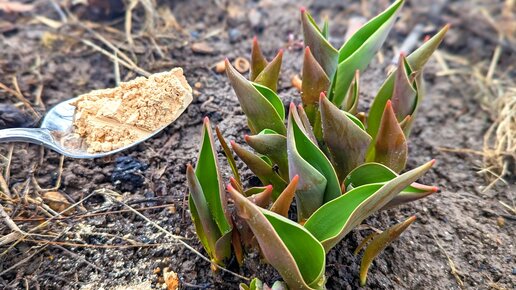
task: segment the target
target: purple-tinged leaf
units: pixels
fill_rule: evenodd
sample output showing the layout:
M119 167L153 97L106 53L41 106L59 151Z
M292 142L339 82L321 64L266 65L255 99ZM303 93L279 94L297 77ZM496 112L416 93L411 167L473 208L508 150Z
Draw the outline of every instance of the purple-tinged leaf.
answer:
M373 260L394 240L398 237L416 220L416 216L412 216L404 221L389 228L380 234L374 237L370 244L365 249L361 264L360 271L360 285L363 286L366 284L367 274Z
M304 57L303 70L302 93L301 91L302 100L307 116L311 124L314 124L317 112L317 107L320 94L327 91L330 84L330 80L321 66L314 57L311 52L309 47L306 47Z
M364 129L357 125L345 112L340 110L325 97L321 94L320 103L321 117L323 136L326 145L330 154L332 162L341 182L349 172L364 162L366 153L371 141L371 137L366 133Z
M384 184L380 183L369 184L357 187L337 198L325 204L321 207L308 219L304 225L323 245L327 252L340 241L354 228L370 215L382 208L405 188L414 182L421 176L431 168L435 161L433 160L421 166L405 173L395 178Z
M276 94L266 87L251 83L247 80L239 73L233 67L226 58L226 72L242 108L248 119L248 124L252 133L255 134L265 129L269 129L273 130L279 134L286 135L286 129L283 122L284 118L284 109L281 101Z
M292 179L288 185L278 197L272 206L270 210L285 217L288 217L288 212L292 203L295 193L299 179L299 175L295 175Z
M267 65L259 74L254 80L254 82L262 85L267 87L276 93L277 89L277 85L281 68L283 52L282 48L280 50L274 59L269 63Z
M376 137L384 109L387 101L391 98L394 86L394 80L396 73L392 72L379 90L372 104L369 112L367 128L368 133L374 138ZM449 25L445 25L438 33L409 55L406 59L412 70L419 73L421 79L421 77L424 66L432 54L437 48L442 41L449 28ZM424 92L422 89L422 80L420 80L420 84L418 84L418 102L423 98ZM414 115L412 113L412 119L414 119ZM417 110L417 105L414 111Z
M295 105L291 103L289 115L287 141L287 145L289 165L289 174L292 179L295 175L299 175L299 182L296 191L296 197L299 221L302 222L307 218L324 203L341 196L340 185L337 176L330 162L321 150L310 139L302 128L302 124Z
M324 289L325 252L322 246L304 227L282 216L267 210L259 208L244 197L237 191L228 185L228 191L233 199L239 216L247 222L254 234L260 246L261 251L266 260L277 270L290 289L310 290L308 289Z
M399 176L396 173L386 166L379 163L366 163L356 168L351 172L349 174L344 181L344 186L347 192L348 191L359 186L376 183L385 183ZM438 187L415 183L415 182L404 189L385 206L381 209L386 209L394 207L398 205L420 199L438 191Z
M410 74L411 70L409 65L404 55L400 54L399 64L395 74L393 93L391 98L392 104L393 109L399 122L403 121L407 116L412 115L416 107L417 93L416 88L415 90L414 76Z
M223 136L218 127L219 126L215 126L215 129L217 137L223 149L224 153L232 171L235 180L238 184L237 188L242 188L242 185L240 177L236 163L232 153Z
M191 167L187 167L187 177L191 195L193 196L189 200L189 206L197 233L203 245L214 262L222 266L231 254L231 232L230 215L227 209L227 202L220 175L215 147L211 128L208 117L204 120L199 157L194 173ZM213 229L211 222L215 223L217 230Z
M258 42L256 35L253 39L252 49L251 54L250 75L250 81L254 81L267 65L269 63L268 62L261 51Z
M408 147L404 133L399 124L396 117L390 100L388 100L382 118L380 127L376 138L370 147L367 157L367 162L377 162L383 164L396 172L399 172L404 169L407 161Z
M338 52L329 42L326 37L315 22L310 14L303 8L301 11L301 16L305 47L309 46L314 57L324 70L329 79L333 78L333 76L337 68L338 60Z
M262 208L268 208L272 200L272 195L273 189L272 185L266 185L268 186L258 188L262 191L247 196L247 197L251 202L258 206Z
M275 132L271 130L264 130L258 134L250 136L246 135L244 138L247 144L251 147L257 152L270 158L272 162L278 166L278 170L281 177L286 180L288 179L288 162L286 141L286 137Z
M273 187L273 199L275 200L279 195L283 189L287 186L287 182L278 175L274 170L271 164L267 163L265 160L253 153L243 148L239 145L233 141L231 141L231 146L233 150L237 155L261 181L265 185L271 184Z
M359 85L360 70L356 70L355 75L351 84L349 90L345 99L344 100L342 109L355 116L358 112L359 90L360 86Z
M393 25L402 6L405 0L397 0L382 13L370 20L357 31L353 35L339 50L338 59L338 66L334 78L332 78L332 89L329 93L329 97L332 102L340 108L345 98L355 74L355 70L363 71L377 52L384 42Z

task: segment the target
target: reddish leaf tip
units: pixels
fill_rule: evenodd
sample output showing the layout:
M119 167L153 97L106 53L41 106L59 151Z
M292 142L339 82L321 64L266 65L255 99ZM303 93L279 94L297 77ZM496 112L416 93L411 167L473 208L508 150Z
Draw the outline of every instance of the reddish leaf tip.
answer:
M392 102L389 98L389 100L387 100L386 107L386 109L390 109L388 110L392 109Z
M323 101L326 97L325 92L321 92L320 94L319 101Z
M208 116L206 116L203 118L203 122L205 125L209 125L209 123L210 121Z
M236 146L236 144L234 140L231 140L230 143L231 146L234 147Z
M258 39L257 41L257 36L255 36L257 35L253 36L253 43L257 43Z
M436 161L436 159L432 159L430 162L432 166L435 165Z
M301 13L304 14L306 11L307 10L306 7L305 8L304 6L300 8Z
M432 192L436 192L439 191L439 187L435 186L433 186L431 190Z
M234 189L231 184L228 184L227 187L227 191L231 191L234 190Z
M236 182L235 178L231 176L230 178L230 182Z
M310 54L311 51L309 46L306 46L305 49L305 54Z
M299 175L296 174L291 180L291 182L295 182L293 181L297 182L299 179Z
M291 102L289 106L290 110L291 111L295 109L295 105L294 102Z
M273 186L272 185L268 185L264 187L266 187L266 190L272 190L273 188Z

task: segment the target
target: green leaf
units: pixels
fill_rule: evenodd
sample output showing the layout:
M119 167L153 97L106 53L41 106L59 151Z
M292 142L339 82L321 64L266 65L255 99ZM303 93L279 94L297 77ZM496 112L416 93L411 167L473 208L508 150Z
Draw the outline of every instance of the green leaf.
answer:
M322 92L326 92L328 89L330 84L330 80L321 66L314 57L311 52L309 47L306 47L304 56L302 90L301 94L304 107L308 118L311 124L314 124L316 116L319 97Z
M254 82L262 85L268 88L274 92L278 91L277 90L277 85L281 68L283 52L281 48L276 57L269 63L265 67L254 80Z
M189 201L189 205L197 232L203 244L215 263L219 264L223 264L225 260L229 258L231 253L230 242L231 232L232 228L229 222L230 218L227 208L227 203L218 166L214 144L213 136L208 118L204 119L201 147L194 175L191 168L188 169L187 175L190 192L192 197ZM216 226L216 231L213 227L213 221Z
M368 133L375 139L379 128L382 115L387 101L391 98L394 86L394 80L396 73L392 72L382 86L376 96L372 104L369 112L367 128ZM442 41L450 26L447 25L434 36L417 49L406 58L407 62L413 71L417 71L421 75L424 66L432 54L437 48ZM422 95L422 91L418 93ZM413 115L411 119L415 119ZM420 100L423 97L419 97Z
M371 145L366 160L369 162L374 161L385 165L396 172L399 172L404 169L407 161L408 147L406 140L405 135L398 122L392 107L392 103L388 99L382 118L379 130L375 140Z
M282 120L286 119L285 118L285 109L281 100L277 94L274 91L267 87L258 83L253 83L253 85L262 95L264 97L272 104L274 108Z
M332 86L335 90L330 93L330 100L339 107L341 106L350 86L355 74L355 70L363 71L377 52L384 42L393 25L400 10L405 0L397 0L383 12L363 25L360 29L356 31L352 37L340 48L338 58L338 66Z
M288 179L288 163L287 154L286 137L275 132L271 130L264 130L257 135L247 136L249 135L244 136L245 142L257 152L270 158L273 163L277 164L279 168L279 172L280 176L284 179Z
M231 141L231 146L234 151L237 155L261 181L265 185L271 184L273 187L273 199L275 200L279 195L283 189L287 186L287 182L284 180L276 173L271 165L263 159L255 154L243 148L237 144L233 141Z
M260 246L262 253L265 258L279 273L290 289L324 289L325 252L321 244L302 226L282 216L267 210L259 208L253 204L230 186L229 185L228 191L235 203L238 215L247 222L254 234Z
M324 140L330 154L332 162L341 182L349 172L361 164L365 161L365 157L368 147L371 142L371 137L365 132L364 128L357 125L357 122L361 124L361 122L353 116L339 109L326 98L321 95L320 102L321 117L323 136Z
M215 253L215 247L216 241L220 238L221 234L209 210L208 205L201 186L191 165L187 165L187 178L190 195L189 196L189 202L192 216L198 237L209 255L214 261Z
M295 105L291 103L288 125L287 145L289 165L289 174L292 179L295 175L299 175L300 180L297 187L296 193L296 197L298 213L298 218L301 222L306 219L323 204L340 196L341 192L339 182L336 174L330 162L321 150L308 137L300 126L301 122Z
M395 178L384 184L380 183L371 184L360 186L351 190L340 197L325 204L321 207L308 219L304 225L323 245L327 252L341 240L348 233L361 222L366 218L383 207L400 192L416 180L431 168L435 161L433 160L423 165L403 174Z
M278 106L278 100L281 104L281 100L271 91L262 86L250 82L234 69L230 62L226 58L226 72L242 108L248 119L249 126L252 133L255 134L265 129L270 129L275 131L282 135L286 135L286 129L284 123L284 111L282 116ZM260 92L266 92L265 96Z
M253 39L252 49L251 53L250 74L250 81L254 81L267 65L269 63L268 62L261 51L258 42L256 35Z
M372 162L373 163L365 163L351 171L344 181L344 188L348 191L354 188L369 184L378 183L386 183L395 178L399 175L384 165ZM425 197L438 191L438 187L425 185L414 182L403 190L386 205L383 209L389 208Z
M360 285L363 286L366 284L367 273L372 262L390 243L398 237L417 219L414 215L406 220L389 228L380 234L374 237L373 239L366 249L363 256L360 269Z
M329 42L326 37L327 35L321 31L310 14L303 8L301 11L301 16L303 31L304 41L305 47L309 47L314 57L324 70L329 79L333 78L334 75L337 68L338 60L338 52Z

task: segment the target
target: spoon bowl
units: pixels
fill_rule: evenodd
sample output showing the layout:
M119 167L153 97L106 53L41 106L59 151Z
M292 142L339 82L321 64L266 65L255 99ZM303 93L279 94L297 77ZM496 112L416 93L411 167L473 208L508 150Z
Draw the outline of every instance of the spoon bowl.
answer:
M11 142L25 142L42 145L68 157L77 158L97 158L107 156L125 150L138 144L154 136L166 127L182 114L192 100L184 100L183 105L180 110L176 113L175 118L168 124L157 129L147 136L128 145L111 151L91 153L87 151L87 147L83 139L72 133L73 129L73 119L75 111L75 107L71 105L78 97L59 103L47 112L39 128L13 128L0 130L0 143Z

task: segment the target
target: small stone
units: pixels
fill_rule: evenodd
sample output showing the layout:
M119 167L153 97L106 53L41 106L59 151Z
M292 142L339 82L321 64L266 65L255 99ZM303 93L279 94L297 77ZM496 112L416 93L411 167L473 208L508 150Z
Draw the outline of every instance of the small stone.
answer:
M154 274L159 274L161 271L160 267L156 267L153 271Z
M217 73L221 73L225 72L225 61L223 60L218 62L215 65L215 70Z
M213 54L215 51L213 47L209 44L206 42L198 42L192 44L191 48L194 53L203 54Z
M234 43L240 40L241 34L240 30L236 28L230 28L228 32L229 41L232 43Z
M261 13L256 9L252 9L249 13L248 15L248 19L251 26L256 30L261 31L265 26L263 22L263 18Z
M202 88L202 83L200 82L196 82L194 85L195 88L198 89Z
M302 89L302 81L299 76L298 73L291 78L291 85L299 91L303 90Z
M497 225L501 228L505 226L505 219L503 217L499 216L497 219Z

